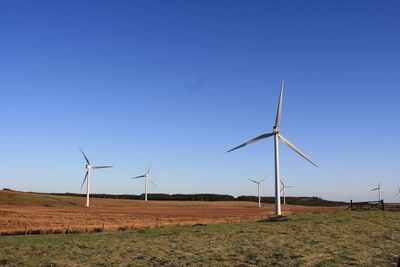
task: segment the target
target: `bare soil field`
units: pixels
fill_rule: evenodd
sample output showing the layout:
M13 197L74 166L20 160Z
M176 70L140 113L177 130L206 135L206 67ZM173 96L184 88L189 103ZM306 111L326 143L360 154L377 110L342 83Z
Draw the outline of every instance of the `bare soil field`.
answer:
M274 206L266 203L262 208L258 208L255 202L241 202L237 201L225 202L176 201L152 201L112 199L99 199L91 198L91 207L84 207L85 198L35 194L0 190L0 235L29 234L97 232L127 230L142 228L153 228L182 225L211 224L233 222L248 222L262 220L274 215ZM323 212L343 210L348 207L319 207L284 205L283 210L284 214L294 214Z

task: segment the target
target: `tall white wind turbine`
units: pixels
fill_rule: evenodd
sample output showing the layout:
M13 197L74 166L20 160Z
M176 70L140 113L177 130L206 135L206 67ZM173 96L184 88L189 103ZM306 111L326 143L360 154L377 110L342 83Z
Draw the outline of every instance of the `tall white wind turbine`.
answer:
M86 206L89 207L89 201L90 189L90 185L91 169L112 168L111 167L113 166L91 166L91 165L87 157L81 148L80 149L87 163L85 167L87 170L87 171L82 184L81 186L81 190L86 180L86 191L87 197Z
M371 191L378 191L378 201L382 200L381 199L381 180L380 180L377 188L371 189Z
M379 180L379 182L378 187L377 187L373 189L370 190L372 191L378 191L378 201L381 201L381 180Z
M282 193L283 191L283 204L286 205L285 193L285 189L288 188L295 188L295 186L289 186L284 184L282 180L281 181L281 186L282 184L281 191Z
M147 171L144 175L142 175L135 177L131 178L131 179L146 178L144 179L145 183L145 201L147 201L147 185L149 180L155 187L157 187L151 179L150 172L151 167L150 165Z
M397 186L398 191L397 194L393 197L395 198L400 195L400 186Z
M260 184L268 178L261 179L263 180L258 181L251 179L247 178L248 180L257 184L258 190L258 207L261 207L261 203L260 188Z
M308 161L312 164L318 167L316 164L297 148L279 133L280 131L281 114L282 108L282 99L283 95L284 81L282 81L280 92L279 100L276 117L275 124L273 127L273 132L261 135L228 151L226 152L230 152L232 151L261 140L269 137L274 136L275 150L275 215L280 217L281 213L280 192L280 177L279 154L278 139L282 141L286 145Z

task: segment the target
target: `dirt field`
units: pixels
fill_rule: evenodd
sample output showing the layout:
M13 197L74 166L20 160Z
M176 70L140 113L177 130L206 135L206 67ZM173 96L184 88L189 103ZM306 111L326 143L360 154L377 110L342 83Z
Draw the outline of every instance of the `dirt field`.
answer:
M209 202L187 201L152 201L108 199L91 199L91 208L84 207L85 198L57 196L24 193L11 191L0 191L0 235L22 234L57 233L73 233L130 230L138 228L151 228L181 225L208 224L232 222L245 222L261 220L273 216L273 205L269 204L259 208L255 202ZM287 205L283 207L283 214L312 213L330 211L343 210L347 207L314 207Z

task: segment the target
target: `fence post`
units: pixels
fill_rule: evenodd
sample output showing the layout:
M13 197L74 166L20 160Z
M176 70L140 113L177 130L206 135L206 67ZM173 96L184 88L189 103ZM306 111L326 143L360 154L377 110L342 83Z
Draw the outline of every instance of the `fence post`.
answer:
M385 209L384 205L384 201L382 198L381 203L382 211L386 210Z
M352 212L353 210L353 202L354 201L350 200L350 208Z

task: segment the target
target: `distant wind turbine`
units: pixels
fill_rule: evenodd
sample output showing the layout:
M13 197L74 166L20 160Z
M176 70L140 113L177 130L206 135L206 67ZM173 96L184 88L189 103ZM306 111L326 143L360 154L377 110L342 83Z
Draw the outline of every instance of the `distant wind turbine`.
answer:
M285 193L285 189L288 188L295 188L295 186L288 186L284 184L282 180L281 181L281 185L282 185L281 189L281 193L283 190L283 197L284 201L283 204L286 205Z
M396 186L398 187L398 191L396 195L393 197L396 198L399 194L400 196L400 186Z
M147 171L144 175L142 175L135 177L134 177L130 179L146 178L144 179L145 181L145 201L147 201L147 185L149 180L155 187L157 187L151 179L150 172L151 167L150 165Z
M278 107L277 111L275 124L273 127L273 132L261 135L228 151L226 152L230 152L232 151L261 140L269 137L274 135L275 151L275 215L280 217L281 213L280 192L280 177L279 154L279 150L278 143L279 145L278 139L282 141L286 145L308 161L312 164L318 167L315 163L279 133L280 131L280 126L282 106L282 99L283 95L284 81L282 81L280 92Z
M382 200L381 199L381 180L380 180L377 188L371 189L371 191L378 191L378 201Z
M90 189L90 185L91 169L112 168L111 167L113 166L91 166L89 161L87 157L81 148L80 149L87 163L85 167L87 170L87 171L82 184L81 186L81 190L86 180L86 191L87 197L86 206L89 207L89 201Z
M261 203L260 188L260 184L267 179L267 177L263 179L259 181L258 181L251 179L247 178L248 180L257 184L258 188L258 207L261 207Z

